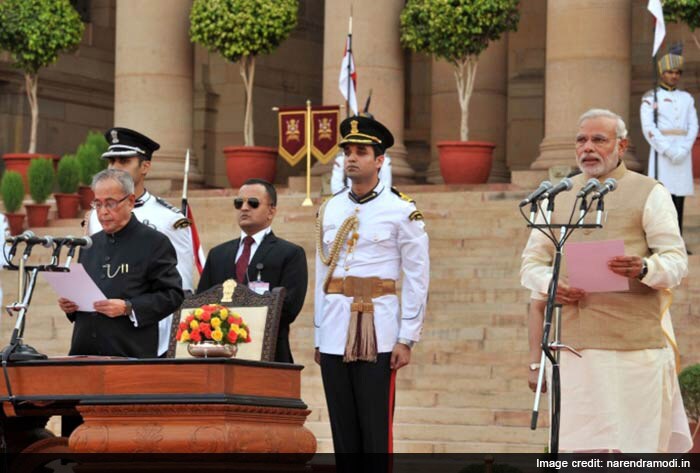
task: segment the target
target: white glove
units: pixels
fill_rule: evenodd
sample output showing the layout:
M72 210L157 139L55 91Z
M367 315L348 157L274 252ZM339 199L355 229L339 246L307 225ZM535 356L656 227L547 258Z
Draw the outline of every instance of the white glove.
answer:
M672 147L663 154L670 160L672 164L680 164L686 159L688 155L688 151L687 151L681 147Z

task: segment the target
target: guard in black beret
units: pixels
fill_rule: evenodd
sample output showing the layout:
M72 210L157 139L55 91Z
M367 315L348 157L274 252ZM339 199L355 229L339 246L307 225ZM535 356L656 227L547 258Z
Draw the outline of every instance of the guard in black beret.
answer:
M137 156L149 161L151 160L153 152L157 151L160 147L160 145L146 136L136 131L126 128L115 127L108 130L104 135L107 141L110 145L107 152L100 156L104 159Z
M382 124L371 117L371 116L359 115L346 118L340 125L340 131L342 138L340 142L340 146L352 143L370 145L380 149L381 155L394 144L394 138L390 131Z

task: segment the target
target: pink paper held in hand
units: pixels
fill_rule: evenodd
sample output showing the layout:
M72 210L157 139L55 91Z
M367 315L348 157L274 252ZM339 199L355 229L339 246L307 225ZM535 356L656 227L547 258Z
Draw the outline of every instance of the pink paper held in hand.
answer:
M604 241L576 242L566 243L563 252L567 267L568 277L568 286L575 288L579 288L589 293L598 292L620 292L629 290L629 279L614 273L608 267L608 261L614 257L625 255L623 240L602 240Z

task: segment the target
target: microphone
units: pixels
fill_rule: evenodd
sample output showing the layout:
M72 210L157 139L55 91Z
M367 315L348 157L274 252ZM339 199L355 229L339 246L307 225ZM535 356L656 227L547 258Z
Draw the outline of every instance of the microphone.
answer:
M520 202L519 207L523 207L529 204L534 203L541 198L543 194L552 189L553 185L550 181L546 180L541 183L539 187Z
M51 248L53 244L53 237L46 235L48 236L40 237L35 236L27 237L23 240L26 244L25 250L23 254L23 258L26 259L30 256L32 250L35 245L41 245L47 248Z
M571 179L567 177L565 177L555 186L547 192L545 193L544 198L548 198L547 213L547 221L551 221L551 216L554 209L554 201L556 196L561 192L570 190L573 186Z
M607 178L605 183L600 186L598 190L594 196L594 198L598 198L597 212L596 217L596 225L601 225L602 220L602 216L604 208L604 201L603 197L608 193L614 191L617 187L617 181L613 178Z
M544 197L549 199L551 202L555 196L564 191L569 191L573 186L571 179L567 177L562 179L558 184L549 190L545 193Z
M591 192L600 188L601 184L599 180L595 178L590 178L587 182L585 186L577 193L577 198L585 197Z
M61 246L66 246L75 247L80 246L86 249L92 247L92 240L89 236L81 237L76 237L69 235L70 236L54 238L54 242Z
M610 192L616 190L617 186L617 181L613 178L608 178L598 189L595 195L598 199L600 199Z
M63 244L69 246L69 251L67 255L66 260L63 267L68 269L70 265L75 254L75 251L78 246L82 246L85 250L92 246L92 240L89 236L79 237L67 236L69 237L65 237Z
M5 241L8 243L12 243L14 244L26 241L30 238L32 238L36 237L35 233L30 230L25 230L22 234L14 236L15 237L10 236L6 237Z

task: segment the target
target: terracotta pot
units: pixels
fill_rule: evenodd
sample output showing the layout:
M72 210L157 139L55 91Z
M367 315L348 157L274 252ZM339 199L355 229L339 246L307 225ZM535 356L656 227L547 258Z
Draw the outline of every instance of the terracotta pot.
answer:
M187 349L190 355L201 358L230 358L236 356L238 349L238 345L224 344L218 342L206 341L197 343L189 343Z
M247 179L254 178L260 178L272 183L274 180L276 172L277 154L277 148L254 146L234 146L232 147L225 147L223 151L226 158L226 167L228 180L232 188L239 188Z
M491 169L495 144L490 142L470 141L442 141L437 143L441 173L446 184L481 184L487 182Z
M63 193L55 193L54 195L56 202L58 217L60 219L69 219L77 217L80 206L81 197L77 194Z
M13 213L6 213L5 215L7 218L10 229L11 236L22 234L24 225L25 214Z
M691 152L692 157L693 177L695 179L700 179L700 134L696 139L693 145Z
M83 210L87 210L91 208L90 205L94 198L94 193L90 186L81 185L78 190L78 194L80 197L80 205Z
M50 205L48 204L25 204L27 215L28 228L46 227L48 222L48 216Z
M700 453L700 431L693 439L693 445L691 449L688 453ZM692 435L695 431L697 424L693 422L689 422L689 426L691 434Z
M56 171L60 156L51 154L29 153L10 153L2 155L5 163L5 169L19 172L22 176L24 183L25 189L28 193L29 186L28 185L27 172L29 165L31 159L42 158L49 158L53 159L54 171Z

